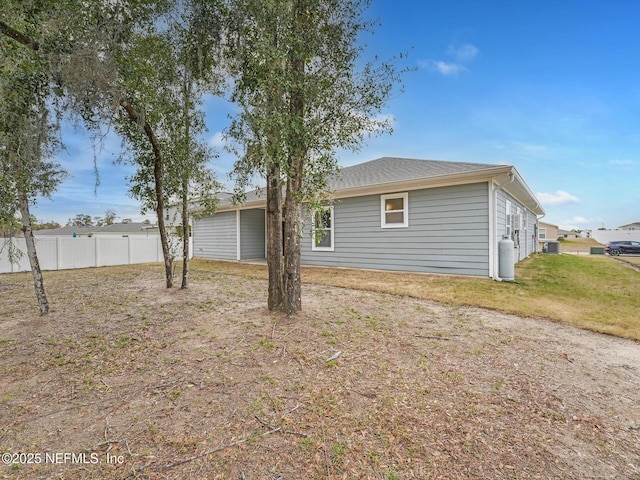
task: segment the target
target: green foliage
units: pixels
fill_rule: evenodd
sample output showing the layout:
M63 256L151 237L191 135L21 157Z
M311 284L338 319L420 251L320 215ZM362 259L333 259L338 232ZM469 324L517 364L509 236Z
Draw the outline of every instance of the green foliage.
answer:
M57 106L57 90L51 76L51 57L32 39L32 48L27 48L19 40L26 41L24 37L38 33L37 39L49 38L45 35L51 30L51 24L45 21L52 10L57 8L50 2L27 3L10 1L3 6L0 26L4 36L0 43L0 63L2 70L0 77L0 175L0 224L7 235L13 235L19 226L17 219L22 211L28 208L28 202L34 203L39 196L50 197L66 174L53 157L61 145L58 135L58 116L51 110ZM46 42L59 46L62 33L56 33ZM28 212L23 212L22 218L30 219ZM15 255L10 246L10 258L16 259ZM12 22L16 28L9 28L6 22ZM26 200L21 204L21 198Z
M93 220L91 216L87 214L77 214L76 216L68 221L67 225L72 226L93 226L94 224Z
M365 46L359 42L359 35L372 29L373 23L364 19L364 11L369 2L357 0L229 0L229 32L225 54L235 81L231 99L242 108L228 129L228 136L237 142L231 148L239 158L232 173L236 183L236 201L243 201L246 190L261 176L267 180L267 261L270 271L269 308L291 313L301 309L300 278L300 242L304 212L315 212L329 196L327 179L339 166L334 152L338 149L358 150L370 135L392 130L389 119L377 116L400 77L393 62L359 62ZM286 192L283 205L279 195L282 189ZM284 226L282 237L278 232L282 222Z
M304 164L300 188L294 193L299 200L314 201L326 190L328 177L338 166L335 151L339 149L358 150L370 135L391 131L391 119L377 115L401 77L393 62L373 61L361 64L360 59L366 45L360 42L360 34L372 31L374 23L362 18L368 2L346 0L308 1L289 0L284 2L253 0L233 0L231 4L230 26L232 38L227 54L237 81L231 98L243 108L229 128L229 136L237 141L236 152L240 158L233 173L237 183L239 196L254 180L254 175L265 176L269 163L277 163L287 181L291 178L300 155ZM303 108L296 111L295 103L301 104Z

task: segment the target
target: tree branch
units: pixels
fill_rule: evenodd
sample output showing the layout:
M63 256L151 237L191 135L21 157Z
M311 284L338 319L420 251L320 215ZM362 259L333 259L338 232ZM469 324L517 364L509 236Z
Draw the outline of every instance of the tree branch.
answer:
M0 32L3 34L28 47L34 51L40 51L40 45L29 37L18 31L1 21L0 22Z

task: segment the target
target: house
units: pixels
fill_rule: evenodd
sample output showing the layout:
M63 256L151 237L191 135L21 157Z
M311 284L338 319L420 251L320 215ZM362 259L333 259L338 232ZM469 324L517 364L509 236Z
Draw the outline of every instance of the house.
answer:
M619 230L640 230L640 222L635 222L633 223L632 223L624 225L618 227Z
M577 239L579 234L577 232L573 231L569 231L561 229L557 229L557 238L559 239L563 238L564 239L569 239L574 240L572 239Z
M159 236L159 231L157 225L153 225L148 222L124 222L101 226L75 226L69 225L55 229L34 230L34 236L60 236L83 237L103 236L116 237L141 236L149 237L154 236Z
M514 240L514 261L522 260L537 249L537 216L544 214L544 210L514 166L384 157L342 169L330 178L329 187L334 196L321 212L315 212L313 223L307 219L302 240L301 261L302 265L314 265L498 277L498 243L504 236ZM193 219L194 257L235 260L264 259L266 246L265 223L265 191L249 192L244 203L236 206L228 199L221 199L215 214Z
M542 251L544 243L550 241L555 241L558 239L558 235L559 227L555 225L546 222L538 221L538 251Z

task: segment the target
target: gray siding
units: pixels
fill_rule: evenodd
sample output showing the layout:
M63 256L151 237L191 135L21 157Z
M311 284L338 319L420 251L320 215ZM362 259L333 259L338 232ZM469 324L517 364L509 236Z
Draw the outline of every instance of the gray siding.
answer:
M236 211L230 212L221 212L199 219L195 219L193 225L194 257L217 259L224 259L237 260L236 240L237 236L236 217Z
M527 220L528 224L527 237L527 245L526 256L530 255L536 252L537 246L537 240L536 236L537 232L537 216L531 211L527 210Z
M265 258L265 210L261 209L240 210L240 228L241 250L241 259L260 259Z
M409 191L409 226L405 228L381 228L381 211L380 194L339 200L334 205L334 252L311 251L310 223L305 226L302 242L302 264L459 274L489 276L489 252L488 183L474 184Z
M509 194L502 190L496 191L496 202L497 218L496 216L497 239L500 240L506 232L506 202L508 199L511 203L511 213L515 218L519 207L522 214L522 222L520 226L520 246L516 253L515 258L516 262L522 260L531 254L535 252L536 247L535 230L535 226L537 222L537 217L521 203ZM515 221L513 227L515 231L517 226Z

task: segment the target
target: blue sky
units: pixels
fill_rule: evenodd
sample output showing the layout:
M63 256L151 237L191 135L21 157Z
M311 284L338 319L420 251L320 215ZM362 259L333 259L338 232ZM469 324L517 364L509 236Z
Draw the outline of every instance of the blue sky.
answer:
M381 22L374 36L366 36L367 52L386 58L402 52L410 52L406 65L417 69L405 75L404 94L395 95L381 113L393 117L394 134L372 138L361 152L339 152L342 167L384 156L391 156L514 165L541 201L547 213L543 220L567 228L612 228L640 220L640 5L637 1L542 0L495 1L491 0L386 1L373 0L368 14ZM95 150L101 180L94 195L93 147L85 133L66 128L63 137L68 149L57 157L71 175L51 200L41 199L33 212L39 219L63 222L80 212L100 217L108 209L115 210L120 218L142 219L137 203L128 196L125 177L132 174L131 167L112 164L121 148L120 141L110 134L101 150ZM235 108L220 98L207 97L206 106L209 144L220 147L224 144L221 134ZM227 176L234 158L222 150L213 167L221 181L228 183Z

